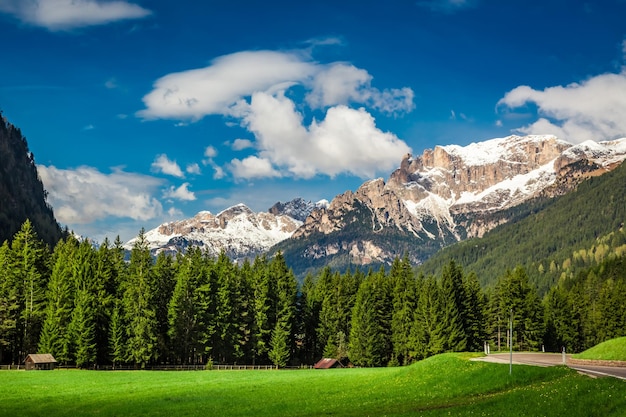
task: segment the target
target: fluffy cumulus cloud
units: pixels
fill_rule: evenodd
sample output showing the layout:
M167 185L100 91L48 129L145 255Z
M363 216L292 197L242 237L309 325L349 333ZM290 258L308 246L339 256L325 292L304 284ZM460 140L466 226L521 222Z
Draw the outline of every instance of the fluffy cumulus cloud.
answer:
M162 173L173 176L179 178L183 178L184 174L182 170L178 164L174 161L170 160L165 153L157 156L155 160L151 165L151 169L153 172Z
M178 187L171 186L163 192L164 198L175 200L186 201L192 201L197 199L194 193L188 189L190 184L186 182Z
M303 60L298 54L269 51L246 51L223 56L214 60L210 66L171 74L165 76L156 81L153 91L146 95L143 99L146 108L138 113L139 116L148 119L157 118L198 120L208 115L229 113L229 107L241 98L255 91L262 91L278 84L297 82L311 75L315 66Z
M379 171L386 171L396 166L401 156L410 152L410 148L393 134L384 132L377 128L373 117L362 108L353 109L343 105L328 108L324 120L312 122L308 127L303 125L301 114L296 111L294 103L282 94L255 93L243 119L244 125L256 135L259 157L250 157L240 161L236 159L231 162L231 170L236 177L279 176L278 172L273 167L279 167L295 177L308 178L318 174L334 175L345 173L369 178Z
M0 0L0 12L7 13L26 23L47 28L52 31L65 30L89 26L106 24L120 20L144 18L152 13L136 4L125 1L83 0Z
M385 171L396 166L403 154L410 151L409 147L393 134L383 132L377 128L374 118L366 109L375 110L386 115L400 115L414 110L413 91L407 87L382 90L372 86L373 77L365 70L343 62L323 64L314 61L305 52L245 51L216 58L208 67L169 74L157 80L152 91L143 97L146 108L136 113L140 118L196 121L210 115L223 115L235 120L254 135L254 140L237 139L231 145L234 150L251 149L253 154L241 159L233 159L227 167L235 178L248 178L290 176L308 178L318 174L333 176L342 173L367 177L378 171ZM291 90L295 85L304 90L304 103L295 103ZM325 111L325 118L304 124L308 112ZM208 152L204 164L214 166L213 152Z
M111 217L126 218L145 221L162 215L163 208L160 202L152 196L155 190L162 185L162 181L153 177L127 172L117 169L109 174L103 173L92 167L80 167L76 169L59 169L53 166L38 165L38 171L44 185L49 194L49 200L54 209L56 217L61 223L71 225L85 224Z
M413 92L410 88L379 90L371 86L372 76L366 71L349 64L341 63L335 63L324 67L310 82L311 90L307 95L306 100L313 108L322 108L341 104L345 105L352 102L365 104L372 108L388 113L406 112L413 110Z
M498 104L500 110L510 111L531 104L536 106L539 118L535 122L519 129L520 132L528 134L554 134L565 140L576 143L588 140L606 140L626 136L626 73L625 69L620 73L609 73L596 76L579 83L575 83L565 86L556 86L547 88L543 90L536 90L528 86L520 86L506 93Z

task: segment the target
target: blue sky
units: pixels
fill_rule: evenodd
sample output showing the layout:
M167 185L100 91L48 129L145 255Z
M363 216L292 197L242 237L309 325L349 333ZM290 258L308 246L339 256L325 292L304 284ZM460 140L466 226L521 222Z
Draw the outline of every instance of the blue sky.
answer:
M190 217L202 209L216 213L240 201L257 211L296 197L317 201L356 188L367 179L388 176L408 151L416 155L436 145L469 143L512 134L556 134L567 141L605 140L626 136L626 0L589 1L385 0L295 2L291 1L89 0L0 0L0 37L3 41L0 65L0 110L26 137L58 220L79 234L101 241L104 237L130 239L143 227L150 229L165 221Z

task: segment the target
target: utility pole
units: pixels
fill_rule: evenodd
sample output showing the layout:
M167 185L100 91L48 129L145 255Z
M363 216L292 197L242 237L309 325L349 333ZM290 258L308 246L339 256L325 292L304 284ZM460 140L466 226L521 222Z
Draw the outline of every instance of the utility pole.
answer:
M510 336L509 340L510 346L510 369L509 373L511 376L512 372L512 363L513 359L512 355L513 351L512 347L513 335L513 310L511 307L510 314Z

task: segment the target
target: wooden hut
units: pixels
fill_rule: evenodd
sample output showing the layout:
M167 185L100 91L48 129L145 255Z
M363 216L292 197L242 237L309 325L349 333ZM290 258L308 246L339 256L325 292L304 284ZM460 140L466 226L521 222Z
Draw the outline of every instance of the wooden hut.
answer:
M26 370L51 370L55 368L57 362L52 354L29 354L25 360L25 366Z
M314 366L314 369L323 369L338 368L342 368L343 366L340 362L339 360L330 358L323 358L317 362Z

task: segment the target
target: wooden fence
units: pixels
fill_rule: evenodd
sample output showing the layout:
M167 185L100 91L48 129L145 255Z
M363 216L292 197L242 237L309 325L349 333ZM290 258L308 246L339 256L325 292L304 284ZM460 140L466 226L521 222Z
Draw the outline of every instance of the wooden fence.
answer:
M198 364L196 365L149 365L143 368L137 368L133 366L123 366L99 365L89 368L90 370L109 371L149 370L162 371L196 371L209 369L206 365ZM302 369L313 369L312 365L293 367L278 368L273 365L247 365L225 364L213 364L210 369L219 371L232 370L280 370L287 369L291 370ZM0 370L18 370L25 369L25 365L0 365ZM56 369L78 369L74 365L58 365Z

